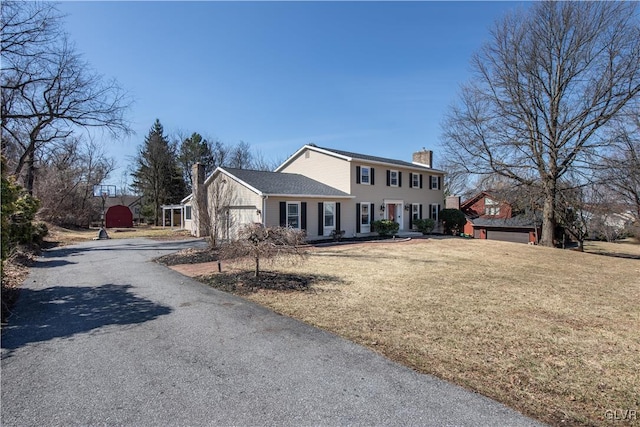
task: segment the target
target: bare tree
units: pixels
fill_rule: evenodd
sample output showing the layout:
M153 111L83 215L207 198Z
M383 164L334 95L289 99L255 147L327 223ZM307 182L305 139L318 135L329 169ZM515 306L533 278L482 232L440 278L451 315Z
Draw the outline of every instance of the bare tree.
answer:
M124 116L129 104L127 95L114 80L108 81L93 71L75 50L65 34L60 28L60 16L52 4L7 1L2 3L2 59L3 65L2 80L2 149L9 159L15 176L23 176L25 187L29 192L33 191L38 152L50 148L53 142L67 138L75 131L82 128L99 128L108 130L114 135L131 132L128 123Z
M633 211L636 221L640 222L640 113L628 115L616 123L613 128L612 147L611 153L604 160L600 175L602 183L615 195L619 206L621 205Z
M294 229L285 227L265 227L260 224L246 224L240 230L238 239L228 243L221 248L221 253L222 257L227 259L245 257L250 257L255 261L254 277L260 277L260 265L261 261L266 260L273 262L287 262L292 263L304 261L308 253L304 247L305 239L304 231Z
M105 154L101 146L90 140L82 140L73 137L69 137L58 144L42 159L35 188L41 202L41 209L38 215L43 219L58 225L89 226L92 218L99 211L94 199L92 189L94 184L101 182L115 169L115 162Z
M541 189L543 193L543 211L541 245L554 245L559 182L579 179L581 185L591 176L594 157L605 146L602 129L611 119L637 104L640 91L640 31L637 18L637 5L629 2L547 2L532 3L527 10L508 15L494 26L490 40L472 60L475 78L462 89L459 103L452 107L444 123L443 142L447 149L447 158L460 169L472 174L499 174L522 186Z
M231 185L225 177L218 177L218 179L214 180L208 189L208 201L207 212L210 223L209 228L210 243L213 248L217 247L223 240L227 241L231 238L235 220L232 214L231 209L235 202L236 198Z
M228 160L224 164L230 167L240 169L249 169L252 167L253 159L249 144L241 140L237 145L232 148L229 153Z

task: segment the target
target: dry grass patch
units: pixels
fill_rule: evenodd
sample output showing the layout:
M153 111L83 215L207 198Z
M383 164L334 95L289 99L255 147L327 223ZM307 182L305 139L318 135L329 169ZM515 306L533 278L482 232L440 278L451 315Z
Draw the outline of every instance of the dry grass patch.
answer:
M131 228L112 228L106 229L110 239L149 238L158 240L177 239L183 239L192 237L188 231L154 226L140 226ZM66 245L95 239L98 234L98 229L70 229L48 224L49 232L44 240L51 244Z
M245 296L280 313L295 317L369 347L419 371L436 375L500 401L529 415L553 424L574 425L606 425L605 410L640 410L638 387L640 381L640 261L485 240L431 239L399 243L370 243L317 248L302 267L278 269L282 273L324 278L312 284L313 292L288 292L260 289Z
M634 259L640 259L640 242L636 239L629 238L616 242L592 241L585 242L585 251L589 253Z

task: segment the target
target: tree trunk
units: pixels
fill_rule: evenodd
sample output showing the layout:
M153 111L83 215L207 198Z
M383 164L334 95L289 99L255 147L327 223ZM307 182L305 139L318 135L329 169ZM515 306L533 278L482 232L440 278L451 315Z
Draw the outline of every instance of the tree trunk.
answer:
M255 267L255 272L254 277L259 277L259 256L256 256L255 259L256 262Z
M550 247L554 247L554 238L556 222L555 217L555 192L548 190L546 192L543 210L542 227L540 245Z

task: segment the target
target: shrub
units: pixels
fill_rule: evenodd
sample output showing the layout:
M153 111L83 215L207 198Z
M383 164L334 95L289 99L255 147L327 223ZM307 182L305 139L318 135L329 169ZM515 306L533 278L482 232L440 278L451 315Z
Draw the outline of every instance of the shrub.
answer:
M22 187L18 185L12 177L5 176L5 161L2 157L2 190L1 194L2 216L2 234L1 255L3 260L7 258L13 249L19 244L40 243L46 232L46 225L43 229L41 226L34 227L33 221L39 206L38 200L26 193Z
M461 210L457 209L444 209L440 211L440 219L443 224L445 234L450 234L457 235L463 228L466 223L466 218L464 214Z
M373 221L374 230L381 236L385 236L394 235L398 232L399 228L399 224L397 222L390 220L385 219L381 220Z
M417 219L413 221L413 224L417 230L421 232L424 235L426 235L432 232L432 231L435 226L435 222L433 219L427 218L425 219Z

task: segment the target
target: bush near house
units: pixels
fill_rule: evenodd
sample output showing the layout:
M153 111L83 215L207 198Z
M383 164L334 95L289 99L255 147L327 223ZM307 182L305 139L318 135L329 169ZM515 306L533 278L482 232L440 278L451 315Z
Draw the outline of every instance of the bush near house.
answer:
M450 234L457 235L463 228L466 222L466 218L464 213L458 209L444 209L440 211L440 215L439 217L442 222L444 229L444 234Z
M433 219L427 218L425 219L417 219L413 221L413 224L417 230L421 232L424 235L431 233L435 226L435 222Z
M394 235L398 232L399 228L399 224L397 222L390 220L385 219L381 220L377 220L373 222L374 230L381 236L389 236Z

